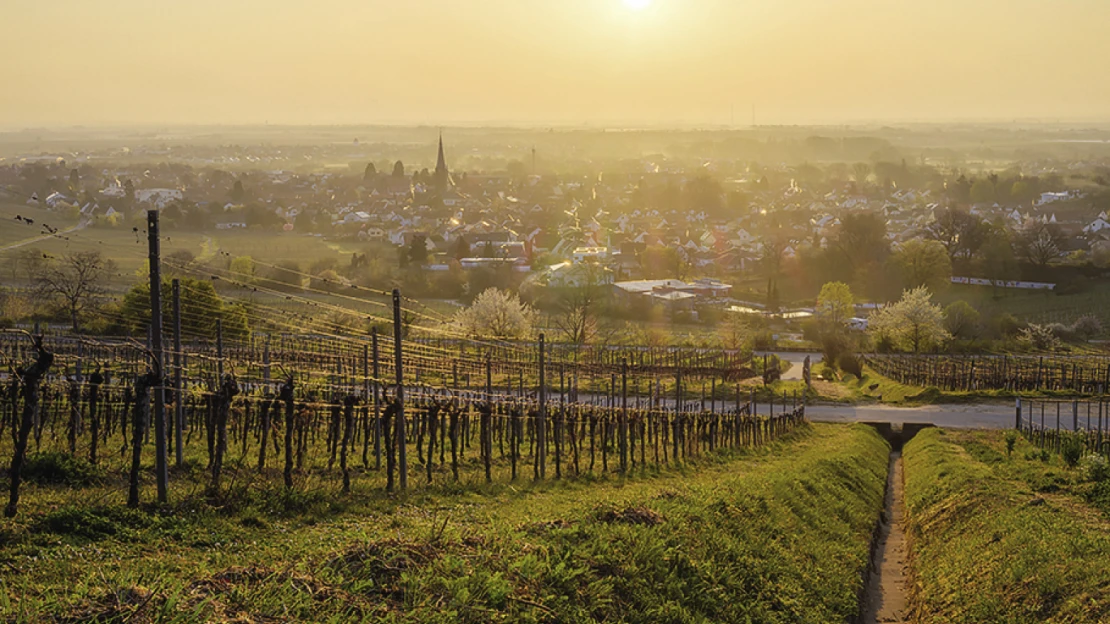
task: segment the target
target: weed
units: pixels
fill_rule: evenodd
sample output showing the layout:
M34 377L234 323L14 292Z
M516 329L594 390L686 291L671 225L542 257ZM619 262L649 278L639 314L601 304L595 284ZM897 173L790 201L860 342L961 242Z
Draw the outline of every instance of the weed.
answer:
M23 471L24 478L29 482L41 484L52 484L73 486L87 486L100 482L104 477L103 471L82 458L72 456L66 453L51 451L38 453L28 456Z
M1007 457L1008 459L1012 458L1012 454L1018 437L1017 431L1013 430L1007 430L1004 435Z

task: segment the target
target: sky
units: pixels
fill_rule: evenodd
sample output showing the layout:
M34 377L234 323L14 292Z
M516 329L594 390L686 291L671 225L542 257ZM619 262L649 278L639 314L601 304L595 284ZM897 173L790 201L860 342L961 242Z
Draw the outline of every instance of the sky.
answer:
M759 124L829 124L901 121L1110 121L1110 0L0 0L0 127L179 124L517 124L738 125Z

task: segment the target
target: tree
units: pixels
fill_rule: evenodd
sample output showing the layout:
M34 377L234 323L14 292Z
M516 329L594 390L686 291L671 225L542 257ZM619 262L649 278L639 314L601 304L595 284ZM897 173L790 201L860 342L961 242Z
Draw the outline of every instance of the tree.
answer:
M575 267L584 272L584 278L580 286L562 289L558 297L558 312L552 320L567 341L579 345L584 345L597 333L596 309L602 296L600 284L600 273L603 269L594 264L587 263Z
M237 256L230 263L229 269L232 275L232 279L238 282L249 284L254 282L255 278L256 268L255 262L251 256Z
M989 203L994 201L996 196L995 192L995 188L989 179L980 179L973 183L970 190L970 198L973 203Z
M871 172L871 167L867 163L861 162L856 162L852 167L854 181L855 181L858 189L862 191L867 179Z
M419 267L425 265L428 259L427 238L425 234L414 234L410 241L407 253L408 261L412 266Z
M54 301L64 308L71 322L73 331L78 331L80 319L86 310L97 303L97 298L105 293L104 279L116 269L113 262L104 258L99 251L86 251L64 256L60 259L46 263L39 271L35 280L35 287L38 294L46 299Z
M456 240L453 254L454 258L459 259L470 257L471 253L470 245L464 236L460 235Z
M944 310L944 327L954 337L964 339L974 338L978 333L981 316L977 310L965 301L961 300L948 305Z
M924 286L934 293L950 284L952 273L951 262L946 250L938 241L914 239L903 244L892 256L892 262L899 270L904 288Z
M392 178L405 178L405 170L403 162L399 160L395 162L393 167Z
M245 191L241 180L236 180L229 194L231 201L237 204L242 202L245 196Z
M129 179L126 179L124 185L125 197L129 200L134 200L134 191L135 191L133 182Z
M377 172L374 164L371 162L366 165L363 177L363 181L366 182L372 181L377 175Z
M886 236L886 223L877 212L851 212L841 217L841 224L834 243L837 250L846 261L852 275L861 267L871 262L883 262L889 253L890 243Z
M69 178L69 184L73 190L77 190L78 186L79 186L80 178L78 170L75 168L70 171Z
M918 287L911 290L906 290L899 301L889 305L872 314L869 320L869 330L878 342L887 341L899 348L917 353L932 346L941 344L950 337L944 326L944 317L940 306L931 302L932 295L926 287Z
M825 362L835 367L841 356L850 349L851 343L848 333L848 322L854 314L854 297L848 285L842 282L830 282L823 285L818 298L816 309L818 324L818 338Z
M187 336L215 338L216 320L223 316L228 307L217 294L211 281L187 277L179 278L181 293L181 319L182 333ZM144 335L151 319L149 283L141 281L126 292L120 305L120 315L132 335ZM164 330L167 334L172 331L173 315L172 296L172 281L164 278L162 285L162 314ZM225 317L224 326L226 338L230 324Z
M1061 245L1064 241L1064 237L1058 225L1033 221L1026 224L1018 233L1015 241L1018 252L1028 262L1040 267L1046 266L1061 255Z
M819 294L816 307L816 315L819 321L830 327L843 327L854 316L855 306L854 297L848 285L842 282L830 282L823 285Z
M475 338L518 339L531 337L536 319L536 313L534 309L521 301L516 294L495 288L490 288L480 293L471 306L456 313L454 324L468 336Z
M715 179L705 174L696 177L687 183L684 189L684 195L686 206L689 210L704 211L709 215L719 216L724 206L722 185Z
M925 237L938 242L945 247L951 261L959 258L967 260L977 253L986 241L990 232L989 226L980 218L965 210L953 207L948 207L938 212L935 216L935 220L926 227L923 233Z

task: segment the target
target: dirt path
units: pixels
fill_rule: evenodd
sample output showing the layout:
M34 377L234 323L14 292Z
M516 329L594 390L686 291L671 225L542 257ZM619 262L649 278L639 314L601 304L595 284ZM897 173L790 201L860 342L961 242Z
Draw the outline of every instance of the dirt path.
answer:
M866 607L862 620L864 624L906 622L907 551L907 544L904 531L904 497L901 453L896 451L891 454L890 481L885 501L883 521L872 565L873 571L869 579L866 597Z

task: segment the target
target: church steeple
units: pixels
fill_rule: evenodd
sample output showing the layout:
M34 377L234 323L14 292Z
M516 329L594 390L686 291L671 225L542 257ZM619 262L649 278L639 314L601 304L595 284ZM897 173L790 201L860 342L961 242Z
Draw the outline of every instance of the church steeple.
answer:
M442 133L441 131L439 139L437 162L434 175L435 184L440 191L446 190L450 183L450 179L445 157L444 150Z

